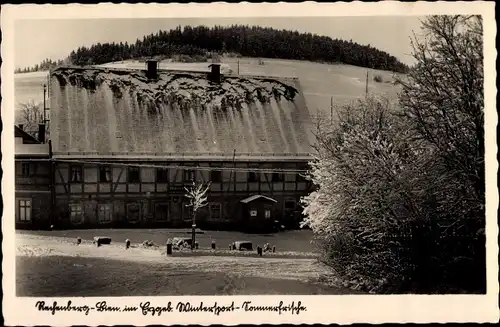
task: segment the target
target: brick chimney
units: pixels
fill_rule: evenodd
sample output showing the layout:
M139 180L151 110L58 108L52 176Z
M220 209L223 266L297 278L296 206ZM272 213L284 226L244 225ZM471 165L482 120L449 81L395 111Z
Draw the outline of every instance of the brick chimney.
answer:
M19 129L24 130L24 125L22 124L20 124L18 125Z
M147 70L146 71L146 75L148 79L157 79L158 77L158 61L154 60L149 60L147 61L146 62L146 66Z
M46 129L46 128L45 124L39 124L38 141L41 143L45 143Z
M215 82L220 83L221 81L221 64L219 63L213 63L208 66L211 68L211 71L208 76L210 80Z

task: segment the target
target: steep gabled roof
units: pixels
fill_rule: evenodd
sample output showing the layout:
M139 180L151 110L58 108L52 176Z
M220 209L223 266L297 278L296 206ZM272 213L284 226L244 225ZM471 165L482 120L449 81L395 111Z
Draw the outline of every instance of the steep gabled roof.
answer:
M206 73L159 71L158 80L153 81L146 78L144 71L95 68L88 69L60 68L51 72L51 137L55 154L68 152L100 154L105 153L126 153L130 155L149 153L153 156L165 153L210 153L230 156L233 152L260 155L272 155L276 153L291 155L310 153L311 136L310 129L310 117L298 79L280 79L250 76L226 76L221 83L209 82Z
M23 139L23 143L26 144L40 144L40 142L35 138L17 126L14 126L15 130L15 137L19 137Z

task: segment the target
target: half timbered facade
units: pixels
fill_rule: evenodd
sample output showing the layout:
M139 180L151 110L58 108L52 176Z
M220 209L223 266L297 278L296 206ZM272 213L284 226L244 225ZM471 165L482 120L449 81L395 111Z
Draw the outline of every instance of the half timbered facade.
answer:
M55 182L56 214L60 227L86 227L93 226L106 227L135 226L182 227L191 225L192 213L186 205L188 200L185 196L185 187L189 187L193 180L200 182L211 182L208 198L208 205L197 212L197 225L206 228L238 228L242 218L239 202L257 193L277 200L270 217L289 227L296 227L300 216L300 197L311 192L311 184L300 173L291 171L303 171L307 169L307 158L275 158L274 162L268 158L264 161L252 161L236 158L232 161L221 158L211 160L192 158L188 161L144 158L136 161L127 160L93 159L91 164L84 159L67 158L58 160L56 156ZM285 172L266 172L272 169L286 169Z

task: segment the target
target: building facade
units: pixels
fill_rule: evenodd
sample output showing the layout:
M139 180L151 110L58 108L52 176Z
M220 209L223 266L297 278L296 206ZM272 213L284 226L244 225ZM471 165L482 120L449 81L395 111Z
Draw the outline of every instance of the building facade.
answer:
M92 159L90 163L88 158L76 159L55 159L55 209L54 215L60 227L73 228L94 226L105 227L122 227L126 226L147 227L186 227L192 224L192 209L187 206L189 199L185 197L185 187L190 187L193 181L211 184L208 194L208 205L197 211L196 224L202 228L237 229L243 224L240 201L254 195L264 195L277 201L268 219L277 221L289 228L297 227L300 217L300 197L309 193L312 186L299 171L304 172L307 168L306 158L276 158L263 161L251 161L247 158L237 158L233 161L216 158L209 159L192 157L188 160L153 158L131 161L103 159Z
M15 126L15 223L16 229L45 229L50 227L51 221L52 193L52 181L50 157L50 145L41 143L36 139L25 132L19 127Z

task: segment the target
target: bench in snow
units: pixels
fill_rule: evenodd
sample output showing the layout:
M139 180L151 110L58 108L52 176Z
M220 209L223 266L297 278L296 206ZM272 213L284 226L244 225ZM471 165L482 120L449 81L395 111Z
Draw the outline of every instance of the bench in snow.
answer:
M95 242L98 246L101 245L105 244L109 244L111 243L111 239L110 237L102 236L95 236L94 239L94 244Z

